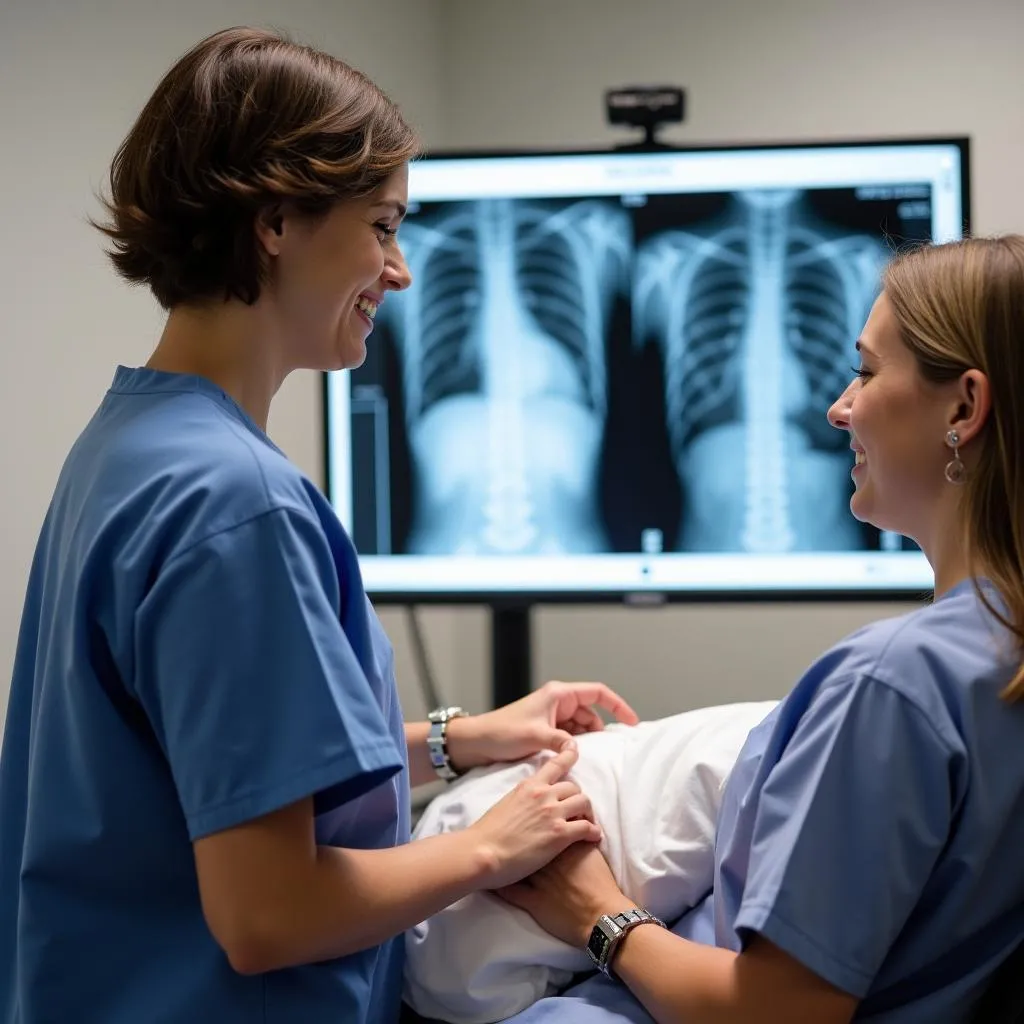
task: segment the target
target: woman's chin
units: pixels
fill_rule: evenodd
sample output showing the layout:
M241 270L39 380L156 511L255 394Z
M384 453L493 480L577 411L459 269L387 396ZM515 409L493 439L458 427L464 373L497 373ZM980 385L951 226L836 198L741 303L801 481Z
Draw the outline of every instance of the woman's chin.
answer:
M360 351L356 352L350 349L334 354L323 360L323 365L311 368L325 372L333 372L356 369L364 363L367 353L364 346Z
M851 497L850 502L850 511L854 518L860 522L872 525L877 525L873 522L871 503L860 489L857 489Z
M337 357L338 365L334 368L340 370L348 370L357 369L365 362L367 355L367 347L364 341L350 341L342 347Z
M894 521L893 517L886 515L884 511L878 507L877 503L868 500L867 496L858 492L853 495L850 502L850 511L854 518L860 522L882 531L905 534L905 527Z

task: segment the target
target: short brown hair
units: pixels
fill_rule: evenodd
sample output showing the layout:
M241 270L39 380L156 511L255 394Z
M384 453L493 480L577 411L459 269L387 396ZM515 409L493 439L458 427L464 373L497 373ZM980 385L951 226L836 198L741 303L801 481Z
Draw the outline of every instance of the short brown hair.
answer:
M264 265L256 246L253 223L259 211L276 202L289 201L312 215L322 214L337 200L365 196L419 152L419 141L392 101L363 74L338 59L268 31L234 27L207 37L181 58L164 76L117 152L110 169L110 196L102 200L110 222L95 225L113 241L109 256L122 278L148 286L165 310L183 303L234 297L251 304L259 297Z
M999 615L981 591L981 598L1015 635L1024 655L1024 236L1009 235L995 238L979 238L919 248L897 257L884 273L883 287L892 308L903 340L913 353L924 378L936 383L956 381L967 369L981 370L989 380L992 409L979 440L978 459L963 487L964 531L972 573L990 577L1006 604L1007 616ZM1024 698L1024 665L1020 667L1004 695L1011 699Z

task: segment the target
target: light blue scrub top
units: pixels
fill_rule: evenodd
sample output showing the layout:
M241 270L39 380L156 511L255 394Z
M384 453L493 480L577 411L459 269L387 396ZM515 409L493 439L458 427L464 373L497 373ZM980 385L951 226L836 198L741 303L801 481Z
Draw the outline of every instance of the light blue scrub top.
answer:
M206 926L201 910L191 843L313 794L319 843L377 849L408 841L409 801L403 726L394 682L391 648L366 599L353 547L326 500L228 396L203 378L119 368L109 393L68 456L45 521L31 570L15 665L0 767L0 1020L9 1024L60 1022L119 1024L391 1023L397 1018L404 949L400 940L333 962L246 977L234 972Z
M1008 705L998 697L1020 660L967 581L926 608L863 628L819 659L767 719L751 733L727 785L719 820L714 891L672 929L686 938L739 951L752 935L761 934L826 980L861 999L856 1019L891 1024L940 1024L963 1021L996 968L1024 935L1024 705ZM516 1024L590 1024L652 1020L624 986L596 976L515 1016Z

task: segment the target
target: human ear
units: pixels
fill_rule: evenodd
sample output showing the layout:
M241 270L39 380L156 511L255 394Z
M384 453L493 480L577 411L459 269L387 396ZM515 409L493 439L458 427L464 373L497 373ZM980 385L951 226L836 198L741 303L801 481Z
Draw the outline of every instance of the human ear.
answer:
M955 401L948 419L948 426L957 431L961 444L965 444L980 433L988 418L991 410L991 390L988 377L978 369L972 369L964 372L955 384L956 390Z
M284 233L284 210L282 204L278 203L264 208L256 215L254 228L257 240L268 255L273 256L280 255L282 241Z

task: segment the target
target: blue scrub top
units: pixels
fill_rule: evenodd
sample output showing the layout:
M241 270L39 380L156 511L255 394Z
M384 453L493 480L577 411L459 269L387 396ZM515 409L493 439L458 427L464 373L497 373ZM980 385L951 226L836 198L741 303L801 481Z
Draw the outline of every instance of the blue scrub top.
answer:
M0 1016L6 1024L66 1021L129 1024L172 1022L357 1022L389 1024L397 1018L402 969L401 940L336 961L253 976L235 974L206 925L200 908L192 841L314 795L318 842L353 848L385 848L409 839L409 799L403 726L394 680L391 648L366 599L353 547L327 502L230 397L203 378L119 367L110 390L65 462L34 556L18 645L0 766Z
M751 733L727 785L718 825L714 892L672 929L686 938L739 951L752 935L762 935L823 978L861 999L855 1019L892 1024L926 1024L964 1020L995 970L1024 936L1024 705L1009 705L998 697L1021 661L1012 640L986 611L971 582L963 582L926 608L863 628L818 659L785 700ZM516 1024L647 1024L652 1020L624 986L596 976L515 1016ZM990 600L1000 607L996 591L982 583Z

